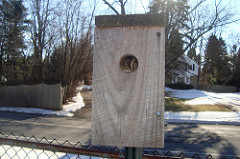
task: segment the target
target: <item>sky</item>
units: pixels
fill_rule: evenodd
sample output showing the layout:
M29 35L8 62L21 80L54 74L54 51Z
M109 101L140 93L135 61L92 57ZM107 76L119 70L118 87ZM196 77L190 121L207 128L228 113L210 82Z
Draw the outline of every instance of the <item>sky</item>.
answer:
M212 30L212 32L207 33L204 37L205 41L204 43L206 44L208 37L213 33L215 33L218 37L220 36L225 40L229 50L230 47L238 42L240 46L240 21L237 22L217 29ZM91 13L94 7L94 4L97 3L97 6L95 11L95 15L105 15L114 14L114 12L105 4L104 4L103 0L82 0L83 2L82 7L82 11L83 11L85 15L91 16ZM152 0L127 0L126 7L126 13L129 14L144 14L148 11L148 7L151 1ZM240 0L216 0L218 1L222 1L223 8L227 9L226 10L235 14L232 18L233 19L240 19ZM209 10L213 10L215 0L206 0L206 1L202 10L208 14ZM190 4L195 3L201 0L188 0ZM204 52L205 48L203 47L202 49L198 49L196 53L200 52ZM115 7L120 11L120 7L115 5ZM109 2L114 2L114 0L106 0ZM60 0L53 0L53 2L57 2ZM26 2L27 8L29 8L30 7Z

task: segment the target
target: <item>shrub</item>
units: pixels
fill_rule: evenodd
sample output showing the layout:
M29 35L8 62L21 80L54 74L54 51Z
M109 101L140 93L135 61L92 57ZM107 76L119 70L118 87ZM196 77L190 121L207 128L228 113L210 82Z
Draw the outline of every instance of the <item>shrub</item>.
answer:
M172 88L173 89L191 89L195 88L191 85L189 85L182 83L176 83L174 84L169 84L165 86Z

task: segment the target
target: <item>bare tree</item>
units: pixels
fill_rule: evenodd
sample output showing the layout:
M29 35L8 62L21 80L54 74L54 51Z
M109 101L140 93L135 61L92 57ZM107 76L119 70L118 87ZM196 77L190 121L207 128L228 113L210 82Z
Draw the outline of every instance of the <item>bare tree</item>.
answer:
M224 4L221 0L217 1L217 0L214 1L214 5L213 9L208 10L206 6L210 3L206 0L198 0L195 5L191 6L190 10L188 14L189 20L189 29L184 32L183 37L185 37L187 42L184 48L183 52L186 52L189 48L193 47L196 48L198 42L202 43L201 42L201 38L206 34L214 30L219 29L224 26L234 23L240 20L239 18L233 19L234 15Z
M51 45L53 41L55 31L51 28L52 23L54 19L54 11L50 4L53 3L49 0L33 0L30 2L31 10L31 23L29 27L31 34L31 40L33 47L34 64L33 75L34 80L39 82L43 80L43 71L44 61L43 57L46 55L49 55L51 49L48 47L52 47L52 45Z
M84 74L88 72L87 70L92 67L92 44L91 46L92 38L92 22L96 5L95 5L89 19L86 15L83 14L82 7L82 1L80 0L74 1L76 0L65 0L63 6L65 6L61 12L64 14L59 14L59 24L60 28L59 29L61 40L61 50L63 54L63 74L61 81L64 88L64 93L63 102L66 102L68 98L73 96L77 86L79 85L79 81L83 78Z
M118 15L121 14L126 14L125 10L125 6L128 1L128 0L123 1L125 0L111 0L113 1L107 0L102 0L114 13ZM118 9L115 7L120 6L121 12L119 13Z
M182 2L178 1L168 0L163 1L159 0L153 0L152 6L150 6L150 12L152 8L155 9L155 13L164 13L166 17L166 48L168 47L169 38L172 31L177 28L182 35L182 39L184 39L184 45L183 50L179 50L180 52L166 61L166 73L173 69L174 66L173 63L177 63L177 61L181 56L181 55L185 53L190 49L196 49L197 45L202 43L202 38L208 33L219 28L235 22L239 21L240 19L233 19L233 13L230 12L229 8L225 6L222 0L215 0L211 8L207 8L211 3L207 0L201 0L195 1L192 4L185 7L181 7L182 3L187 3L187 1L182 0ZM185 27L179 26L181 27L177 27L182 24L182 16L180 16L180 19L176 19L174 8L176 11L176 8L171 5L175 4L176 2L177 12L178 12L187 16L187 18L183 21L186 26ZM188 7L187 13L184 8Z

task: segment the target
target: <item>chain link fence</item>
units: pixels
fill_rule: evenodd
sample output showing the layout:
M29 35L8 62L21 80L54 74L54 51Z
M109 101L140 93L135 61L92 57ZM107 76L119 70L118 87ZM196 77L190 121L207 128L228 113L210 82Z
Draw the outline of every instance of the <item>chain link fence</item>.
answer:
M28 137L22 134L18 136L13 133L5 134L0 131L0 159L60 159L95 159L112 158L125 159L125 148L113 147L100 146L88 145L84 145L79 142L75 143L71 143L68 141L61 142L55 139L51 140L44 137L39 139L34 136ZM170 158L175 159L185 158L204 159L240 159L238 156L231 155L225 156L227 155L216 155L186 152L172 152L164 150L154 149L143 149L143 159L166 159Z

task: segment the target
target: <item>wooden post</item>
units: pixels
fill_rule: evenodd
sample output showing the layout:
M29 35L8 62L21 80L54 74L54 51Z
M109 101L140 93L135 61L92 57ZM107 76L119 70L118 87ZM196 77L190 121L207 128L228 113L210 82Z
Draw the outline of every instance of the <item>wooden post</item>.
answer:
M92 144L97 145L132 147L137 147L160 148L164 146L164 110L165 78L165 35L164 20L162 15L119 15L99 16L95 17L95 23L96 25L94 38L93 69L93 95L92 118L92 128L91 130ZM137 148L127 148L127 152L133 152L133 157L142 152Z
M126 153L125 158L128 159L142 159L142 151L143 153L142 148L138 148L126 147Z

